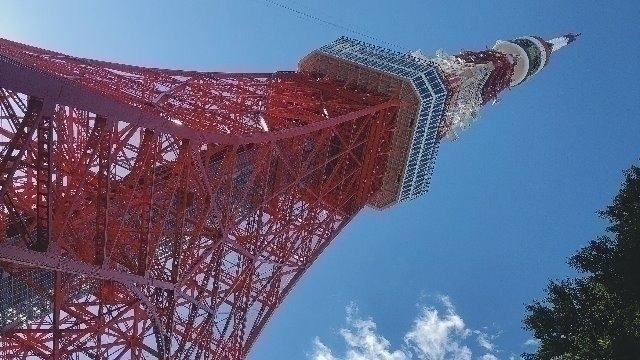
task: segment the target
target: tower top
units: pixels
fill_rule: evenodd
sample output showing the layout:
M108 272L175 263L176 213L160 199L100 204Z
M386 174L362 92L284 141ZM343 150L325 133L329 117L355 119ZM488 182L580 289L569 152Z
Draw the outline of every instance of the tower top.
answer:
M531 76L537 74L548 62L552 53L574 41L580 34L570 33L547 41L540 37L536 36L526 36L507 41L500 40L496 42L493 49L501 52L510 55L515 63L515 65L511 79L510 86L515 86L520 84L526 80Z
M581 34L581 33L576 34L570 33L567 34L547 41L552 45L552 51L556 51L561 48L571 43L577 39Z
M426 57L418 51L403 54L388 49L343 37L307 55L299 64L299 71L317 73L338 79L353 87L374 93L379 93L400 99L404 105L396 119L387 171L380 190L370 203L374 207L383 208L397 202L413 199L427 192L441 138L456 139L458 130L468 128L472 122L478 118L481 107L491 101L496 101L503 90L521 83L541 70L548 62L553 52L573 41L579 35L570 34L547 41L537 36L525 36L506 41L498 40L493 48L479 51L464 51L456 55L449 55L439 50L434 57Z

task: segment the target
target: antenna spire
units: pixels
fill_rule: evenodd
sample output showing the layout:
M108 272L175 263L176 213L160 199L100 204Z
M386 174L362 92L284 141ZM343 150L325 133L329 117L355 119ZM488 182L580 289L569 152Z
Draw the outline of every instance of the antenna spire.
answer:
M549 40L548 42L552 47L552 52L554 52L567 45L575 41L581 34L582 33L575 34L571 33Z

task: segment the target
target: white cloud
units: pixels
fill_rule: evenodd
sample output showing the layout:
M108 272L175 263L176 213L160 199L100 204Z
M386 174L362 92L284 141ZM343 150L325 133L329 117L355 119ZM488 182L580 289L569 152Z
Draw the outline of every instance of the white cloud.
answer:
M312 356L312 359L317 360L338 360L331 354L331 350L327 347L316 337L314 340L314 352Z
M539 340L533 338L528 340L522 345L529 347L536 347L540 345Z
M390 343L387 339L376 332L376 325L372 319L362 319L357 316L357 309L353 304L347 307L347 328L340 329L340 334L348 347L344 359L347 360L407 360L411 359L411 354L401 350L390 351ZM341 360L332 355L331 350L317 338L314 341L314 349L313 360Z
M530 339L526 341L521 345L527 348L538 348L536 347L540 346L540 340L536 339Z
M376 324L370 319L365 320L359 319L352 319L350 324L353 329L341 329L340 333L347 344L348 348L346 360L369 360L373 359L380 360L405 360L410 359L410 356L402 350L391 351L389 341L381 335L376 334Z
M498 360L498 359L495 355L491 354L488 353L480 357L479 360Z
M494 351L495 347L495 346L491 341L492 337L490 337L487 333L480 331L477 330L473 333L477 335L477 340L480 346L485 349L485 350L490 352Z
M378 334L375 322L371 318L365 319L358 317L357 310L353 305L347 306L347 326L339 331L347 348L343 357L337 357L333 355L330 349L317 338L314 341L314 352L311 360L409 360L413 359L422 360L471 360L473 355L471 349L466 343L473 343L474 336L485 354L475 358L481 360L495 360L499 359L492 353L497 352L496 347L491 341L494 337L483 331L468 329L463 320L457 313L453 305L448 297L442 295L439 299L443 308L443 312L434 307L422 307L419 316L415 319L411 328L404 336L404 342L399 349L393 350L389 341L383 336Z
M415 351L419 359L432 360L444 360L446 356L451 359L456 360L470 360L472 355L471 350L466 346L460 345L459 340L463 340L469 336L471 331L465 327L464 321L456 312L448 297L441 297L440 299L445 307L446 312L441 316L438 310L432 307L427 307L422 309L422 313L414 322L414 326L405 336L405 343Z

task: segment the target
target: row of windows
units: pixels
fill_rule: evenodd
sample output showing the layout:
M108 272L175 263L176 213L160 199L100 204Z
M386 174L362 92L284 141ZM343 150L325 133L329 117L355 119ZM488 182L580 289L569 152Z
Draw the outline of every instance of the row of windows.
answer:
M418 174L419 175L424 173L426 168L427 168L430 161L426 161L431 159L431 156L426 156L427 154L426 153L424 157L423 155L423 161L417 166L409 167L406 169L405 178L406 178L404 182L403 181L403 185L410 185L416 181L413 178Z
M426 120L431 119L426 127L426 135L424 135L426 121L419 121L423 123L417 126L409 156L409 160L406 167L399 200L405 200L410 197L413 198L427 191L430 177L431 177L437 152L438 146L436 139L439 121L442 114L442 106L436 106L433 102L430 107L423 107L421 114L428 110L433 116L429 116ZM439 105L443 105L442 100Z
M413 180L409 181L414 175L417 166L417 170L424 170L430 161L431 157L431 149L433 146L433 144L429 144L432 145L426 148L418 155L411 158L413 161L419 158L420 162L414 161L407 166L406 171L405 179L407 183L413 182ZM424 171L418 171L418 175L422 173Z
M429 95L440 96L446 95L446 91L439 77L433 72L430 74L422 74L411 79L423 99L430 97ZM424 78L426 75L427 81L425 82Z
M415 84L419 94L423 100L430 98L433 95L445 95L445 89L436 70L433 66L429 67L416 62L413 58L388 50L359 42L345 38L342 38L320 49L321 50L366 66L411 79Z
M387 61L391 61L401 66L413 69L417 71L424 72L428 70L433 63L433 61L418 59L410 55L401 53L385 48L369 44L356 40L344 37L341 37L335 41L320 48L321 51L327 52L331 52L337 48L341 48L345 50L350 50L354 52L363 53L385 59Z
M414 58L389 50L371 45L344 39L340 39L332 43L321 48L320 50L329 53L345 58L351 58L351 54L356 53L372 59L378 59L381 64L373 67L408 77L416 72L425 73L433 68L417 61ZM396 65L392 67L388 66L391 64Z
M433 148L426 152L428 153L423 154L419 165L406 168L405 177L403 182L402 193L409 192L413 193L420 192L424 192L423 186L424 180L430 178L431 174L429 170L432 166L434 157L435 159Z
M367 56L376 58L386 63L392 63L400 65L398 60L402 57L396 53L392 53L381 51L373 47L364 46L360 46L354 50ZM405 64L405 67L410 68L414 68L413 64L409 64L407 67Z
M434 161L430 161L426 167L427 168L422 167L413 182L411 182L404 184L401 190L400 199L401 201L408 198L413 198L418 196L426 192L429 184L429 180L432 176L435 163ZM431 160L435 158L435 153L437 153L437 146L433 148Z
M420 121L418 126L417 126L413 137L410 156L411 156L413 152L420 151L424 146L424 141L433 139L429 139L435 134L435 131L438 127L433 125L438 121L429 121L429 118L433 117L425 117L423 121ZM425 131L428 134L425 138ZM441 111L437 114L440 115Z
M365 56L361 53L343 52L334 54L338 56L355 62L375 69L402 76L407 78L413 76L416 72L415 70L403 68L398 66L390 61L386 61L377 57L369 57Z
M340 44L348 44L355 47L363 47L376 49L378 52L382 52L396 55L397 56L401 56L402 54L393 50L386 48L370 44L343 36L340 37L340 38L331 43L325 46L330 46L337 43Z
M423 147L421 143L416 140L422 138L426 129L428 137L434 136L437 129L437 125L441 112L438 112L438 117L433 120L437 121L430 121L427 127L426 121L416 128L413 139L412 150L418 150Z

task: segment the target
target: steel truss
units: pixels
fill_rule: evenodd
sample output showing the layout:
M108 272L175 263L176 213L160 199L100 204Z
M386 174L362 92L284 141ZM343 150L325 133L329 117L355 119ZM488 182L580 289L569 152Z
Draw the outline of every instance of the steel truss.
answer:
M0 44L0 300L0 359L243 359L261 330L297 280L345 225L379 191L386 167L396 116L401 103L396 99L366 91L324 75L308 73L229 74L153 69L81 59L2 40Z

